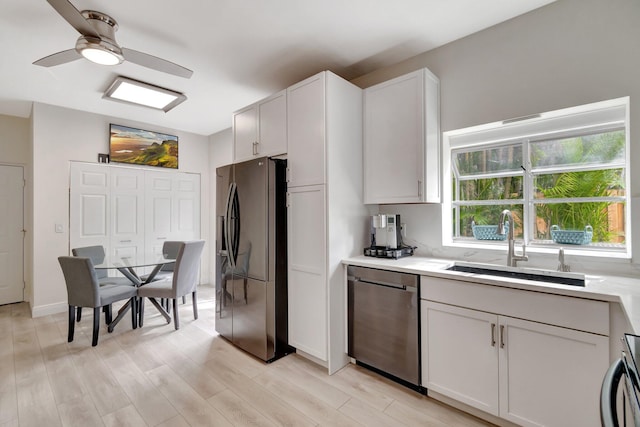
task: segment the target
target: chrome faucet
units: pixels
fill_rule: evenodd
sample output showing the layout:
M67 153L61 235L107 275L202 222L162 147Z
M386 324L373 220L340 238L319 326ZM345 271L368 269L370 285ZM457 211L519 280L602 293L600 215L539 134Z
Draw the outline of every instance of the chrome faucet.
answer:
M512 214L510 210L506 209L501 212L498 224L497 234L505 234L504 223L508 220L508 226L507 239L508 243L507 266L516 267L518 261L528 261L528 257L526 254L526 248L524 242L522 246L522 255L516 255L514 247L514 223Z
M557 271L564 272L568 272L570 271L570 267L569 265L565 263L564 256L564 248L560 248L559 250L558 257L558 266Z

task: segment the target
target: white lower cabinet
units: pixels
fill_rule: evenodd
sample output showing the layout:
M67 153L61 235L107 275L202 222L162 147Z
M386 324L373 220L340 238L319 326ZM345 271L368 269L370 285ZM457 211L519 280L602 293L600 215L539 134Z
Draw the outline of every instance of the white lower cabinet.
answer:
M328 359L327 332L327 313L326 258L325 185L289 188L288 203L288 287L289 315L288 332L290 345L323 361Z
M599 426L599 393L601 381L609 363L609 338L605 336L487 312L422 300L421 305L422 327L422 362L423 384L426 388L496 416L524 426Z
M423 384L428 390L432 390L497 416L499 395L498 386L498 346L494 343L497 315L421 300L422 364Z

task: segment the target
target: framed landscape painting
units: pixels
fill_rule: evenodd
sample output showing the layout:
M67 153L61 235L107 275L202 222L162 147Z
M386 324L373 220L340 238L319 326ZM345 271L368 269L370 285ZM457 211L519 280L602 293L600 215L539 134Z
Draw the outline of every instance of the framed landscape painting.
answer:
M172 135L114 124L110 124L110 161L115 162L178 169L178 137Z

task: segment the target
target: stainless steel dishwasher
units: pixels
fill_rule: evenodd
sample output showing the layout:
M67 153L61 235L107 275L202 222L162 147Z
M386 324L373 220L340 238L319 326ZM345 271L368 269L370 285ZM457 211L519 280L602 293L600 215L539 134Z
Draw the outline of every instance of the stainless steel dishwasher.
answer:
M424 392L420 385L419 298L418 292L419 276L411 274L353 266L348 266L348 355L356 359L357 363L391 377L409 387Z

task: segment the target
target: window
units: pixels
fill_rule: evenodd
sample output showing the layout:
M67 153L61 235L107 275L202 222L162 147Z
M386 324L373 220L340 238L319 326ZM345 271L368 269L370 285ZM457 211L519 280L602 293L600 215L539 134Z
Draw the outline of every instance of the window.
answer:
M444 244L473 245L503 245L491 226L497 225L501 212L508 208L512 213L515 237L531 247L547 248L561 245L588 254L630 255L626 220L629 216L628 183L628 97L537 115L531 117L444 133L444 165L445 181L443 218L450 217L450 231L445 224Z

